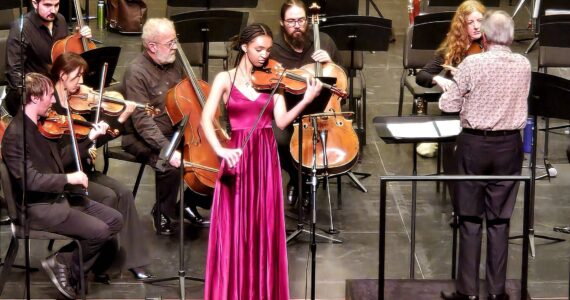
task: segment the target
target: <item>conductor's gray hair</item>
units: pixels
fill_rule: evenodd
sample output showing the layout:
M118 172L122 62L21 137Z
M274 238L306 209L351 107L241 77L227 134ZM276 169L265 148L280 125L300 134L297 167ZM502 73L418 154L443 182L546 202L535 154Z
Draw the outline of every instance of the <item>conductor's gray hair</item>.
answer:
M486 14L482 24L482 31L485 35L487 41L492 44L503 45L509 46L513 42L514 36L514 22L510 15L504 11L500 10L495 11L491 11Z

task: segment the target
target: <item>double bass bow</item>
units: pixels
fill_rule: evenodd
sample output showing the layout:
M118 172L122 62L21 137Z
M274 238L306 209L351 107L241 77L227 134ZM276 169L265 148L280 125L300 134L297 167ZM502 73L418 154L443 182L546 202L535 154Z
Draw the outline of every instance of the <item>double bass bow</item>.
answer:
M203 108L210 91L210 87L206 82L197 79L183 50L177 41L177 53L182 63L186 78L169 90L166 96L165 105L167 113L173 125L179 124L187 114L189 119L184 131L184 142L182 155L183 159L184 173L184 179L187 186L193 191L199 194L206 195L213 193L214 188L221 162L219 158L206 138L201 125L201 117ZM216 134L221 143L223 144L230 139L218 121L214 123ZM219 110L216 114L216 120L219 120Z
M76 32L63 39L57 41L53 44L51 52L51 56L52 62L60 55L66 52L71 52L79 54L96 48L95 43L87 38L81 36L80 32ZM77 25L80 29L84 27L83 17L79 0L73 0L73 4L74 3L77 22Z
M359 149L359 141L352 125L352 121L344 117L353 113L341 113L341 101L344 97L336 93L332 93L328 103L324 112L313 116L317 119L316 123L319 131L327 131L327 138L326 153L323 146L317 147L316 160L317 173L321 173L326 172L330 175L340 174L350 170L357 160ZM334 77L337 79L335 87L346 91L347 87L347 77L345 72L337 65L333 63L328 63L322 64L316 61L316 63L304 66L302 69L309 70L314 70L315 77ZM302 133L302 139L305 141L310 141L314 130L314 125L309 117L303 117L300 124L294 124L294 130L290 144L290 152L295 162L299 164L299 151L298 134ZM313 27L314 45L315 52L320 49L319 21L319 15L320 7L314 2L309 9L311 12L311 22ZM309 171L313 165L312 148L311 143L303 143L302 148L302 166L305 171ZM327 168L325 168L324 160L326 154Z

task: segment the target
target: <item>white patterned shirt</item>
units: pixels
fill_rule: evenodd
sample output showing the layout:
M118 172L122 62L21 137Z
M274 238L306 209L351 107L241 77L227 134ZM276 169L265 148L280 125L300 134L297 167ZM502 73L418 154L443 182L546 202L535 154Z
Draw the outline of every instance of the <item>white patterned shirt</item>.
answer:
M508 46L492 45L485 52L469 56L463 60L454 76L454 83L449 90L441 95L439 106L442 111L449 112L460 112L461 127L489 131L520 129L524 127L527 119L527 99L530 87L531 73L531 66L527 58L519 54L512 53Z

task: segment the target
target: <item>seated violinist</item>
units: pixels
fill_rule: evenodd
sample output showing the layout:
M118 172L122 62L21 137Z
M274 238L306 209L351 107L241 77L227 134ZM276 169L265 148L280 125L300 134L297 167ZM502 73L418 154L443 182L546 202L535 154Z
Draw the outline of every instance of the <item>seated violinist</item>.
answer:
M58 140L45 138L38 129L40 117L46 116L51 104L55 102L53 85L48 77L37 73L31 73L26 76L25 84L26 92L26 104L23 112L19 111L6 130L3 140L2 155L11 176L15 197L20 200L24 189L23 182L22 163L24 159L24 150L21 142L25 121L27 159L25 164L27 200L27 220L31 229L44 230L64 235L72 236L80 240L84 257L79 257L79 253L74 243L69 244L42 261L42 266L55 286L66 298L76 299L76 287L79 280L79 259L83 259L83 265L86 272L93 268L104 271L111 263L109 259L113 253L102 253L103 249L113 250L113 236L122 229L123 219L119 212L111 208L91 200L85 196L85 190L89 187L87 175L81 171L65 171L64 166L73 163L75 155L71 155L73 148L69 145L63 149L58 146ZM105 124L97 124L82 141L78 142L78 153L86 153L92 140L104 134L107 129ZM111 242L111 247L106 246ZM64 138L70 138L69 134Z
M118 210L122 214L125 224L119 233L120 245L126 256L121 268L131 271L137 280L143 280L153 277L144 267L150 263L148 248L135 204L135 200L131 190L122 183L94 169L93 159L86 154L82 159L83 168L89 179L88 193L91 198L96 201ZM75 112L78 108L87 106L96 107L98 95L88 88L81 85L83 81L83 75L88 69L86 61L78 54L68 52L59 56L54 63L50 71L51 78L54 83L56 101L51 108L60 115L65 115L68 108ZM135 103L131 101L125 101L123 112L117 117L108 116L103 109L100 117L119 127L126 121L135 109ZM99 147L117 136L107 133L97 139L96 147ZM95 110L82 111L82 116L89 120L94 120ZM108 283L110 278L103 274L96 274L96 280ZM67 144L67 139L62 139L63 144ZM78 94L80 88L86 92Z
M21 94L20 90L22 78L22 72L26 73L35 72L47 75L48 71L48 65L52 64L51 57L51 50L54 43L59 40L65 38L68 34L68 27L64 17L58 13L59 10L60 0L31 0L34 10L27 13L24 17L22 36L20 32L20 20L14 21L8 36L6 47L6 75L8 83L7 97L5 101L7 110L12 116L16 113L20 106L21 100L20 101ZM78 30L82 37L91 38L91 30L87 25Z
M124 150L136 156L138 161L148 164L155 169L156 194L157 204L154 209L154 214L160 214L153 219L156 232L160 235L174 235L171 219L176 215L175 207L181 180L179 168L182 161L181 152L176 150L169 161L163 165L158 159L161 150L169 145L174 129L165 108L166 97L169 90L185 78L181 66L175 63L177 50L177 42L176 33L173 22L164 18L151 18L143 25L142 39L144 50L128 66L123 79L125 90L125 97L134 101L151 105L161 112L151 116L142 111L135 111L125 125L125 134L122 138L122 146ZM204 226L208 224L196 210L196 204L208 209L211 204L211 197L207 196L203 197L186 189L184 197L187 206L184 211L184 217L193 223Z

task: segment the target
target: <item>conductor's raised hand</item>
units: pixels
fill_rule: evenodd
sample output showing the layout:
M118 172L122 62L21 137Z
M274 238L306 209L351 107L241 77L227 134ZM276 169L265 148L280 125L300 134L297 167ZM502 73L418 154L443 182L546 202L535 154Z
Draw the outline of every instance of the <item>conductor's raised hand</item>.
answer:
M217 150L216 151L217 155L223 159L226 163L229 168L234 168L237 164L239 161L242 154L243 153L241 149L236 149L224 148L222 147Z

